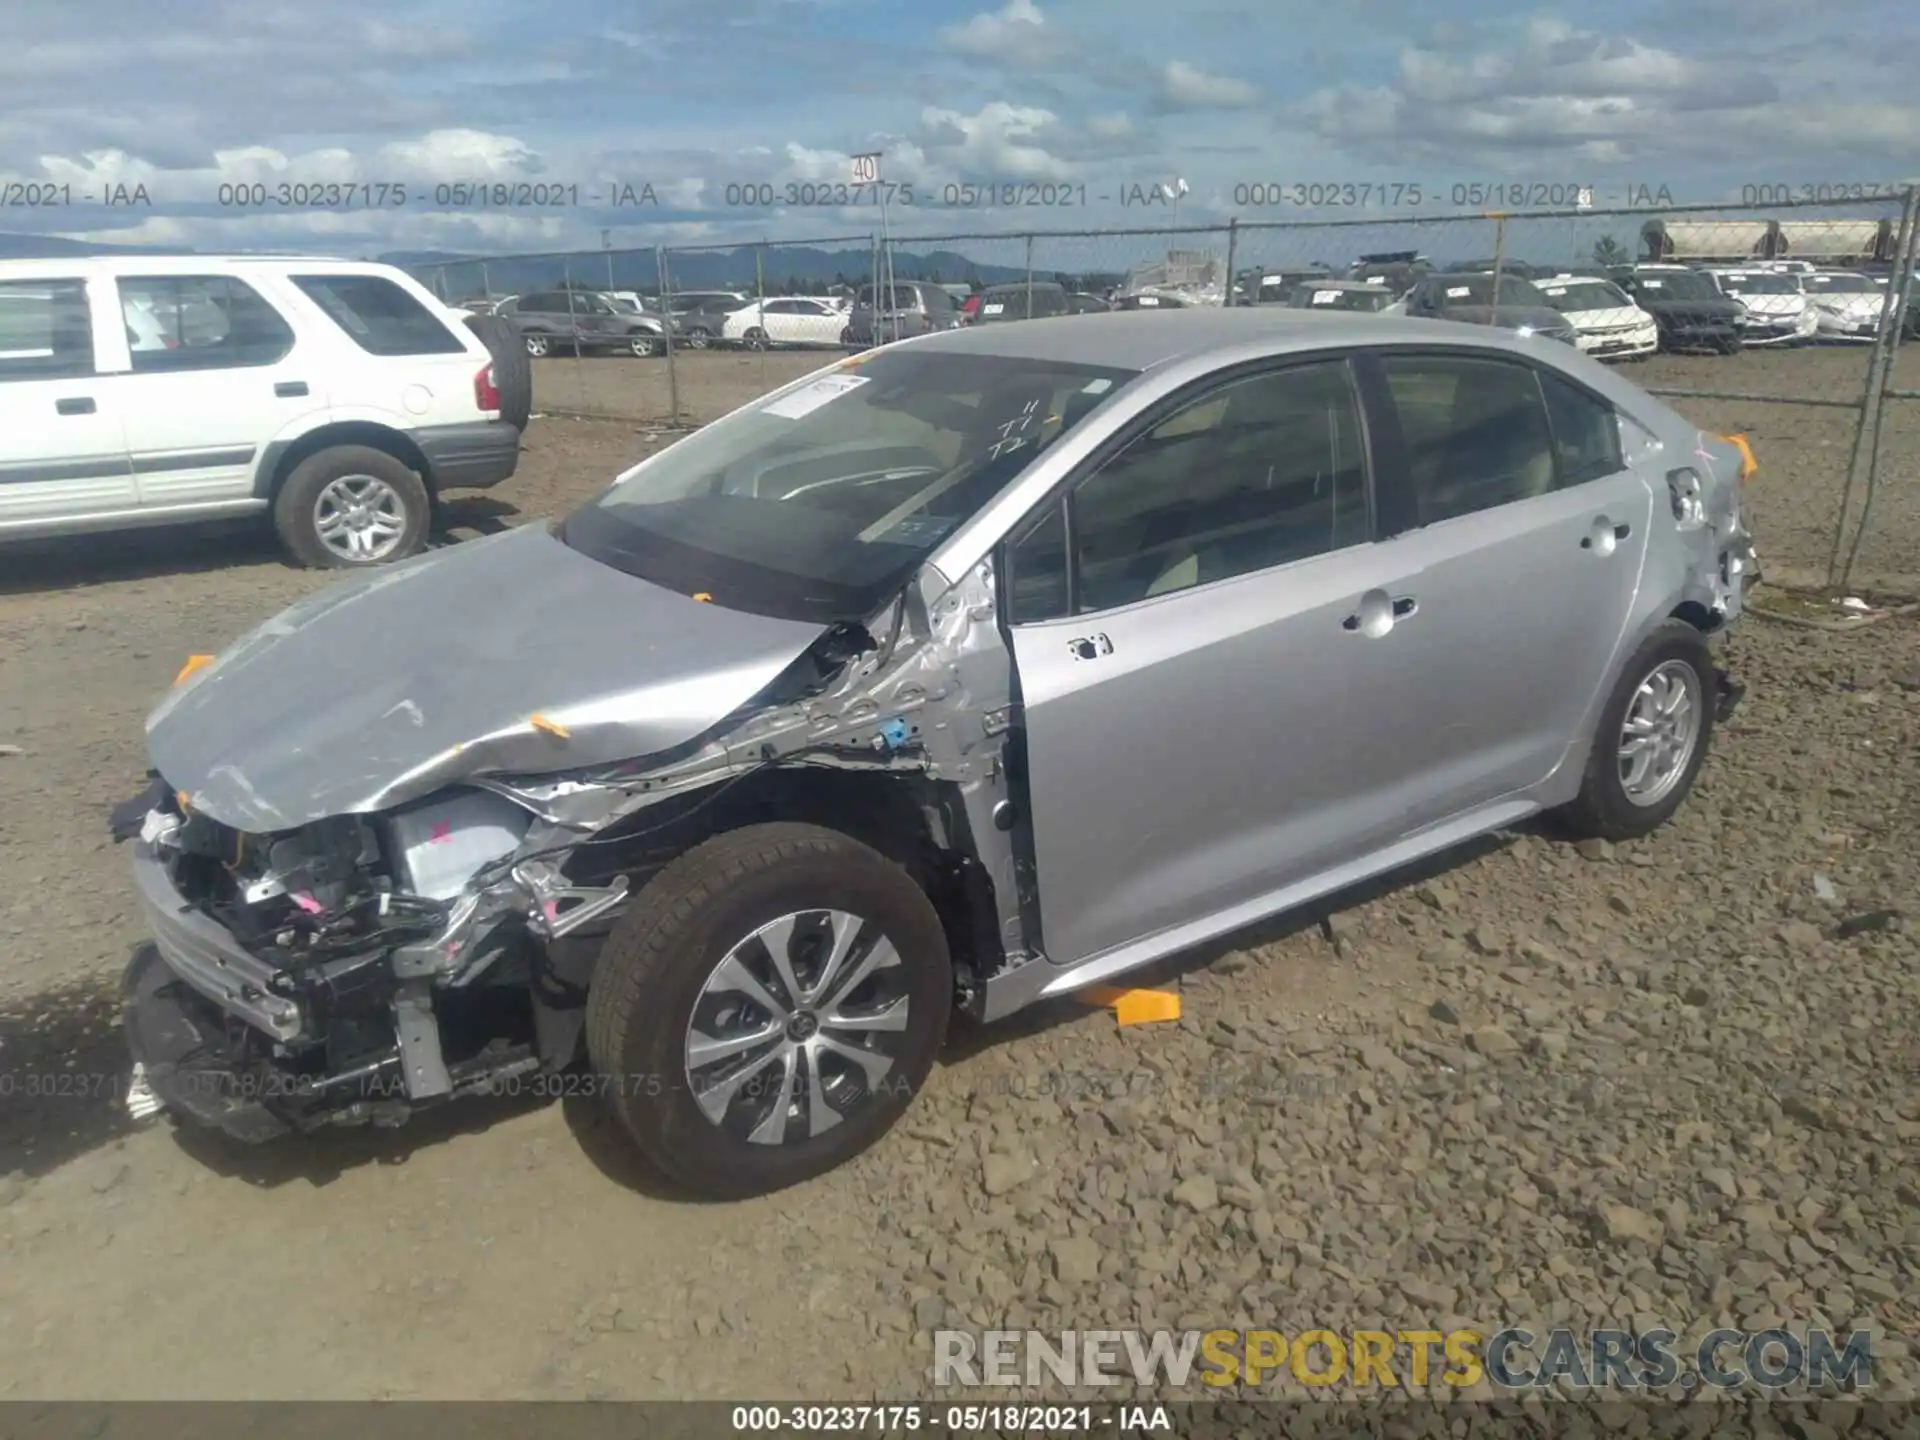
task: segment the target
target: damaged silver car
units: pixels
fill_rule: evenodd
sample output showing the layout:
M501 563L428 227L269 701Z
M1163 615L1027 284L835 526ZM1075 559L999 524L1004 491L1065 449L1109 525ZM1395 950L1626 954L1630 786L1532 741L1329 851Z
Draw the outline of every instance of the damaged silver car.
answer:
M336 583L185 674L150 719L151 788L115 813L153 938L128 969L126 1019L145 1104L254 1140L341 1124L392 1124L449 1097L540 1088L604 1096L646 1157L694 1192L746 1196L815 1176L875 1143L924 1083L956 1011L987 1021L1126 972L1543 810L1572 830L1620 838L1652 831L1682 803L1736 689L1709 644L1738 615L1754 561L1739 502L1751 454L1696 427L1571 347L1477 325L1216 307L949 331L884 347L803 378L645 460L575 513Z

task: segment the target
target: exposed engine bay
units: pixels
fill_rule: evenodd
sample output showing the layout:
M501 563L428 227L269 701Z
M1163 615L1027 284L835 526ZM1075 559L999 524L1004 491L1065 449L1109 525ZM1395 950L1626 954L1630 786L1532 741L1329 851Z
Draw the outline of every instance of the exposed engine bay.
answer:
M158 1103L250 1141L335 1125L398 1124L428 1102L537 1084L519 1078L561 1072L581 1060L585 996L599 948L635 891L690 844L815 782L885 781L871 807L892 852L911 850L922 880L966 916L960 1003L977 1002L986 978L1022 960L1019 879L1006 824L1005 729L953 724L954 715L1003 712L1008 679L984 568L929 613L910 591L874 629L845 625L828 632L748 707L677 753L539 777L479 776L380 812L331 816L279 834L248 834L200 812L161 775L113 814L114 838L133 843L136 883L156 939L127 972L128 1025L139 1077Z

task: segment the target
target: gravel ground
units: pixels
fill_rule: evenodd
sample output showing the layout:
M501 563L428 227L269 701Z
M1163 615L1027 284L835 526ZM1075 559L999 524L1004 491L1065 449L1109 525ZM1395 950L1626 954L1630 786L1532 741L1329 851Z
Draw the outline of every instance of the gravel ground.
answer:
M121 1118L111 984L140 931L103 815L141 776L140 718L187 653L210 649L315 586L256 538L140 536L10 557L0 602L0 915L13 942L0 966L0 1207L0 1394L18 1398L772 1397L924 1393L928 1329L966 1327L1601 1325L1869 1327L1879 1336L1880 1393L1918 1394L1910 1352L1920 1314L1920 778L1920 619L1908 616L1840 635L1750 619L1726 648L1750 693L1673 826L1631 847L1570 846L1529 828L1188 959L1158 978L1182 991L1181 1022L1130 1029L1073 1000L958 1038L905 1122L874 1153L799 1192L730 1207L681 1204L633 1166L591 1102L530 1097L454 1108L400 1130L252 1151ZM1759 542L1771 560L1825 563L1817 502L1845 468L1844 415L1731 404L1701 420L1757 433ZM637 425L547 418L532 427L521 474L496 492L449 506L449 539L567 507L667 438ZM1857 376L1857 357L1823 354L1686 362L1642 366L1645 382L1763 389L1796 364ZM716 355L682 370L683 401L704 417L812 360ZM1891 448L1882 523L1913 513L1917 449L1910 421ZM569 370L564 360L541 370L541 405Z

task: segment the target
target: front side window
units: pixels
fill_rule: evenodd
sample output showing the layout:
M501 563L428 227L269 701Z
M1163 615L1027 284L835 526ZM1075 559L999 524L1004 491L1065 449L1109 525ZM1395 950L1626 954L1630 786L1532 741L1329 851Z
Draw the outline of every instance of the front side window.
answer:
M565 543L600 561L669 589L710 595L715 605L817 623L867 620L945 538L980 511L1057 439L1134 377L1134 371L1000 356L918 351L885 351L741 410L689 436L642 464L564 523Z
M1079 612L1109 609L1302 560L1364 542L1371 536L1363 426L1351 375L1345 361L1323 361L1242 377L1205 392L1136 439L1075 487L1065 503L1070 517L1073 608ZM1049 522L1043 521L1012 553L1015 620L1047 618L1039 606L1064 604L1064 586L1046 573L1050 564L1064 571L1067 562Z
M363 351L379 356L408 356L463 353L465 345L448 326L399 285L381 275L292 275L292 282L322 309Z
M0 281L0 382L61 379L93 375L95 364L90 312L84 281L79 279Z
M295 333L276 309L253 288L230 276L188 276L121 277L118 287L134 373L265 366L278 362L292 350Z
M1536 370L1522 364L1472 355L1386 355L1381 361L1403 435L1418 524L1429 525L1547 493L1554 487L1556 470L1553 435Z

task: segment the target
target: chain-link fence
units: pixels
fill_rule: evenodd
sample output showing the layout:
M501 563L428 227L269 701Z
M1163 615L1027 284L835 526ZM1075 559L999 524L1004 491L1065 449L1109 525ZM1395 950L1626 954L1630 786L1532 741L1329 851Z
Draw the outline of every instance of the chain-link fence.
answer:
M602 346L536 363L536 410L677 426L703 424L822 363L830 351L914 333L951 315L973 323L1092 309L1235 305L1381 308L1572 331L1580 347L1626 364L1631 377L1712 432L1747 434L1762 462L1749 499L1769 577L1796 584L1920 591L1920 410L1920 373L1900 343L1920 333L1913 214L1918 189L1886 196L1784 200L1766 206L1672 205L1419 215L1330 216L1151 228L840 235L756 244L493 257L429 267L420 276L448 302L481 304L540 291L611 292L617 302L672 319L655 355ZM946 289L953 308L942 315L923 287Z

